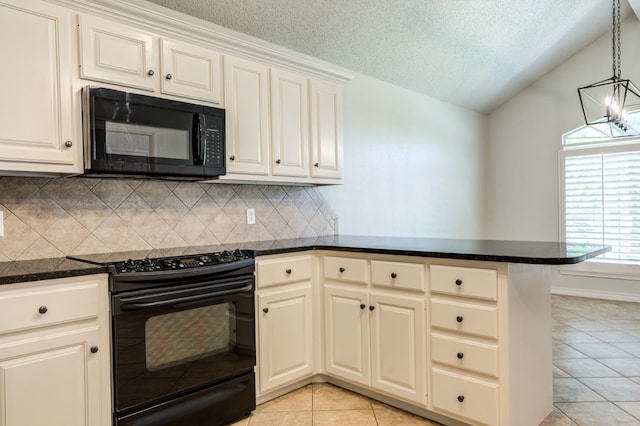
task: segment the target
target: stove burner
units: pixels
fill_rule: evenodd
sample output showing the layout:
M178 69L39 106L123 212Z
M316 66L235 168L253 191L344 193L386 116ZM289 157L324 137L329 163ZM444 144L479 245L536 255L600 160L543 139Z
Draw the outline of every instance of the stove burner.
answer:
M251 251L237 249L233 251L226 250L221 252L172 257L162 258L152 258L146 257L143 259L129 259L123 262L117 262L114 264L116 273L126 273L145 272L164 271L186 269L229 263L246 259L251 259L254 257Z

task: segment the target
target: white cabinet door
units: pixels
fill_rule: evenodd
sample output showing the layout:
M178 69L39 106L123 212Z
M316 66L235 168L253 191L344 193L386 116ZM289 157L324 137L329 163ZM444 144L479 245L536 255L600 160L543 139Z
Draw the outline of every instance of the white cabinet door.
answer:
M425 369L426 363L424 347L425 341L425 303L424 298L415 297L397 294L392 295L371 291L370 296L370 303L374 308L371 320L371 344L372 386L389 393L422 404L426 403L426 377Z
M341 88L337 85L317 80L311 80L311 124L312 158L311 176L318 178L341 178L343 153L342 138L342 107Z
M158 76L158 59L157 40L153 35L134 28L111 21L83 14L80 18L80 76L83 78L112 83L151 91L155 89Z
M332 375L365 385L370 387L369 336L369 318L370 314L367 291L343 287L324 285L325 358L325 370Z
M107 347L102 348L96 345L101 339L97 327L82 327L75 331L68 331L32 339L24 339L8 344L0 343L0 390L0 407L3 407L3 418L0 422L3 426L43 425L54 426L71 426L102 425L110 424L110 412L101 410L101 398L109 389L109 384L104 382L102 368L108 364L109 352ZM94 354L90 349L94 346L99 349Z
M227 168L227 173L242 173L262 175L269 175L269 135L268 68L263 65L237 58L226 56L224 63L225 99L226 108Z
M71 81L73 71L71 49L71 21L70 12L60 7L41 1L0 0L0 50L3 64L0 68L0 92L2 96L0 103L0 170L19 171L34 173L82 173L82 143L80 139L79 121L72 103L73 99Z
M259 292L257 296L257 309L259 345L258 349L260 392L263 393L284 384L309 376L314 373L313 358L313 335L312 288L310 283L302 286L295 286L272 291Z
M308 81L306 77L294 73L272 69L270 82L271 87L272 165L273 175L283 176L304 177L309 177L309 124Z
M210 49L197 45L166 39L161 39L161 89L162 93L191 98L217 104L222 104L222 67L221 54Z

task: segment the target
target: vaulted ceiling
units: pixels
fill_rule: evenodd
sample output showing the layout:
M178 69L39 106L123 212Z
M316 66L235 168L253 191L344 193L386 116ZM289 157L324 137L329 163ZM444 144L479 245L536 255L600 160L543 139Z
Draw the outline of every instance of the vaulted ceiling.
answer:
M276 44L334 64L450 103L485 113L490 112L510 97L611 29L611 0L310 0L149 0L154 3ZM626 0L622 0L623 18L632 11ZM626 43L623 25L622 42Z

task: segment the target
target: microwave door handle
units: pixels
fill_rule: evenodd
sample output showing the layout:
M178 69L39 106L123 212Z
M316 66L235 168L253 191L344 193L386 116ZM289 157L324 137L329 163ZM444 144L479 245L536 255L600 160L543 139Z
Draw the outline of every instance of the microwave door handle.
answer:
M212 299L228 295L251 291L253 287L253 283L241 288L239 288L217 292L174 298L152 302L132 303L125 303L119 308L123 311L130 311L154 308L172 305L179 303L190 302L194 302Z
M204 126L205 118L203 113L199 113L194 115L194 123L192 137L193 138L192 143L193 152L194 160L194 164L205 164L203 159L204 155Z

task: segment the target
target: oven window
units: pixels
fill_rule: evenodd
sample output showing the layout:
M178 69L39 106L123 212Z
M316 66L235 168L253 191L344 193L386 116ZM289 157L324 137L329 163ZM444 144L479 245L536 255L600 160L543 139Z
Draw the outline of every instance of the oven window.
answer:
M146 366L149 371L155 371L181 363L188 362L206 356L228 351L235 345L235 306L232 302L213 305L155 316L148 319L145 326L146 354Z

